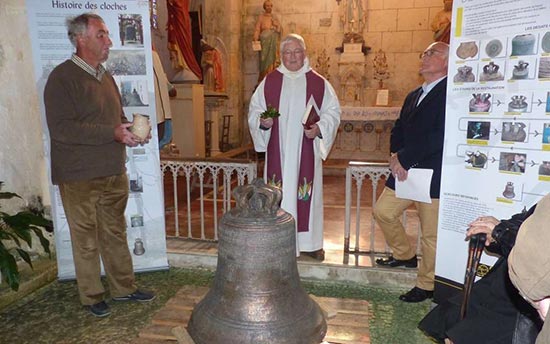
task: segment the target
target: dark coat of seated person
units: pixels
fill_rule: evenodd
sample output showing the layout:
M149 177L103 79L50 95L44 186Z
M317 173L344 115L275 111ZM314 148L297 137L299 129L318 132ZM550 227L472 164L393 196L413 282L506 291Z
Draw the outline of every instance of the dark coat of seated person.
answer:
M515 242L517 234L524 220L533 213L536 205L528 211L514 215L511 219L499 221L492 217L482 217L471 223L467 236L483 232L487 233L486 251L500 256L490 271L473 285L465 318L461 320L460 315L463 293L459 293L442 302L430 311L421 321L418 327L427 335L441 343L466 344L521 344L534 343L542 324L534 308L525 300L521 296L510 280L508 273L508 267L507 258ZM485 226L485 230L478 229Z

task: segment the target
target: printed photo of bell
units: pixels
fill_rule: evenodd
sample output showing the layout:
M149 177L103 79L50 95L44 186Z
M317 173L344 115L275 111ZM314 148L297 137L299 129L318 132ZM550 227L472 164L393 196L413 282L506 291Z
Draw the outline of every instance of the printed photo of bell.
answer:
M504 172L525 173L526 161L527 161L526 154L520 153L505 152L501 152L499 162L499 171Z
M537 61L535 57L531 56L527 56L520 59L512 59L507 62L507 79L514 80L519 80L534 79L536 74L535 71L536 71L535 66L537 65Z
M511 56L531 55L535 54L537 37L535 35L528 33L530 34L522 34L514 36L511 41L512 50L511 52Z
M531 110L530 104L532 99L532 94L531 94L525 93L527 94L520 94L512 95L508 104L508 111L511 112L530 112Z
M550 161L543 161L539 168L538 174L541 176L550 176Z
M143 185L142 176L136 173L132 173L129 178L130 184L130 192L135 193L142 193L143 191Z
M505 186L504 190L502 194L505 198L510 199L514 199L515 195L516 196L514 183L512 182L507 182Z
M143 50L110 50L109 57L105 64L108 71L114 76L135 75L146 75L146 65L145 54Z
M487 121L468 121L467 134L467 139L472 140L489 140L490 132L490 127L491 123Z
M482 67L482 72L480 75L479 80L480 82L495 81L500 81L504 80L504 75L500 66L492 61Z
M465 161L467 165L467 167L477 168L482 169L480 168L485 168L488 158L486 153L485 152L477 151L476 152L470 151L465 151L466 157L467 157Z
M542 144L550 144L550 123L544 123L543 126Z
M491 105L491 94L489 93L476 93L471 95L473 97L469 102L469 111L472 112L481 112L486 113L490 111Z
M549 79L550 77L550 57L541 57L539 61L538 78L541 79Z
M456 56L464 60L469 59L473 59L477 57L479 51L478 44L476 41L469 41L467 42L461 42L456 50Z
M149 105L148 97L147 84L146 80L129 80L127 81L121 81L120 86L120 90L122 102L123 107L144 107Z
M453 78L453 82L456 83L464 83L475 82L476 80L475 73L477 73L477 65L463 65L459 67L458 67L456 73Z
M144 46L143 29L142 16L137 14L120 14L118 17L119 33L120 35L121 45L131 47L137 47L141 48Z
M143 240L140 238L136 238L134 243L134 247L133 251L134 255L139 256L145 254L145 246Z
M525 142L527 137L526 124L522 122L503 122L502 127L502 142Z
M481 56L484 58L491 58L504 57L505 53L505 47L502 40L497 38L495 38L486 42L484 51L482 51L486 54Z
M130 223L132 228L137 227L143 227L144 224L143 215L139 214L135 214L130 217Z

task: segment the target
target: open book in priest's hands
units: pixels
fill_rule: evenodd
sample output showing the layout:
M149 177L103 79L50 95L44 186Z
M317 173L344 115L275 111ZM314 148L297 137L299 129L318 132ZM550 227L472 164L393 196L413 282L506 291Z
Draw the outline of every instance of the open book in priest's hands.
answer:
M320 120L319 111L320 113L320 111L312 95L309 100L303 115L302 118L302 123L305 129L311 129L311 126Z

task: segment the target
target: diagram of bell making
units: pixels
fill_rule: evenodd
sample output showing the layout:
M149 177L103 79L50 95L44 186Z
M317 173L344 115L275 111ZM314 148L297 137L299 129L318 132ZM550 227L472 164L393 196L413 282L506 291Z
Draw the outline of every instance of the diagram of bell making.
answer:
M454 155L451 168L465 177L457 183L468 189L470 185L489 203L509 204L520 209L531 206L550 190L550 26L543 18L549 14L548 5L541 1L506 1L502 6L489 8L483 6L481 1L471 1L471 6L466 5L455 12L463 26L455 28L455 34L461 31L464 35L457 38L451 46L449 61L447 121L446 156Z

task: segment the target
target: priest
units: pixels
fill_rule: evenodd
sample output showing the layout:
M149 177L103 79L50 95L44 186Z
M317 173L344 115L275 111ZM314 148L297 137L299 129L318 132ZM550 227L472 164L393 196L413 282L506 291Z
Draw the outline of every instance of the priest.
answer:
M336 136L340 121L341 110L335 91L327 80L311 69L304 40L300 35L290 34L281 41L280 52L283 63L261 81L250 100L248 122L256 152L266 152L266 161L264 171L264 179L268 183L282 188L282 196L281 208L290 213L296 219L297 241L297 256L302 252L319 260L324 260L323 239L323 184L322 161L327 158Z

